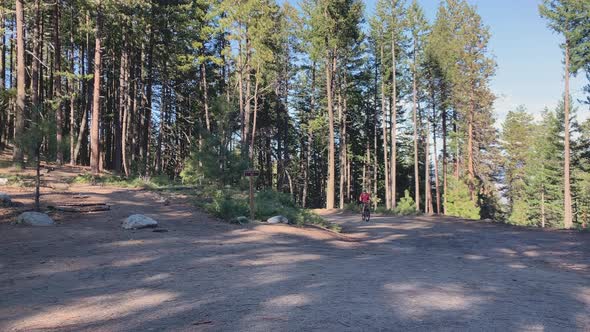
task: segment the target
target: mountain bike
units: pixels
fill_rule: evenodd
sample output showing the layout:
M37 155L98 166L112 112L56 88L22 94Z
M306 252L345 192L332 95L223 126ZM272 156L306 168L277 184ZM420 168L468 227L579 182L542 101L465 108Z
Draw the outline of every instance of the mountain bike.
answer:
M365 203L363 204L362 205L362 220L366 222L369 222L370 218L370 211L369 204Z

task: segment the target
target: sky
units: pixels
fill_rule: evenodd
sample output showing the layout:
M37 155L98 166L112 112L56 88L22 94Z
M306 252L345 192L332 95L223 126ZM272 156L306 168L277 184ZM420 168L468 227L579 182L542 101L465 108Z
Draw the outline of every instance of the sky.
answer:
M494 107L499 126L509 111L520 105L524 105L528 111L538 116L546 107L555 108L564 91L563 54L560 47L561 37L548 28L545 20L539 16L538 7L540 0L467 0L471 4L475 5L484 22L492 30L489 48L497 62L497 73L490 84L497 97ZM575 100L585 99L583 88L588 82L583 72L570 81L571 93ZM440 0L419 0L429 20L434 21ZM590 118L588 106L576 102L579 108L578 119ZM367 17L373 13L376 0L365 0Z

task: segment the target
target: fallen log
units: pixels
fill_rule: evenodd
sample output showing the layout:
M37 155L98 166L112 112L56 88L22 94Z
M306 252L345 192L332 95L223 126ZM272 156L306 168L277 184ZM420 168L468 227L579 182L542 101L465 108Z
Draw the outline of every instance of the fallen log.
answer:
M62 203L58 206L78 207L85 207L94 206L109 205L106 203L95 203L89 202L87 203Z
M97 206L82 206L78 207L74 206L49 206L49 208L59 211L66 212L82 213L91 212L95 212L106 211L110 210L110 206L106 205L99 205Z

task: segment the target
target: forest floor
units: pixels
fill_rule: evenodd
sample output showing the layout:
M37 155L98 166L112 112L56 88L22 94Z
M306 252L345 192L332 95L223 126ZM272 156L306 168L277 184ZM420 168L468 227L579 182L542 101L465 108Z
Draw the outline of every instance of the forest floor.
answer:
M51 213L58 226L34 228L10 224L18 212L32 207L32 187L0 186L0 192L9 192L20 207L0 209L0 331L245 331L476 330L521 331L590 331L590 233L516 228L500 224L436 217L406 217L376 216L368 223L361 222L358 215L336 211L317 211L327 219L343 226L343 234L337 234L319 229L265 224L234 225L218 221L196 210L187 197L179 193L165 202L160 194L144 190L66 183L82 169L63 167L45 175L42 200L44 205L81 200L111 204L111 210L91 213ZM149 229L126 232L119 223L132 212L153 216L167 232L157 233ZM11 173L9 169L0 167L0 174Z

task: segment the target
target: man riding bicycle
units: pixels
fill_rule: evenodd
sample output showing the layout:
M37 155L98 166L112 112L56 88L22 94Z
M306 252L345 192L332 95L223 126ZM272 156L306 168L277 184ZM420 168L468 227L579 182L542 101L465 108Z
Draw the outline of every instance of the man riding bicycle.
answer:
M370 213L369 206L371 197L369 193L365 191L363 191L359 197L359 201L362 205L362 218L363 220L368 222L370 217Z

